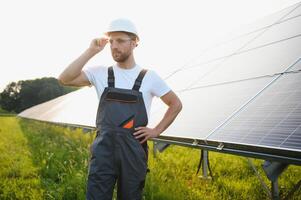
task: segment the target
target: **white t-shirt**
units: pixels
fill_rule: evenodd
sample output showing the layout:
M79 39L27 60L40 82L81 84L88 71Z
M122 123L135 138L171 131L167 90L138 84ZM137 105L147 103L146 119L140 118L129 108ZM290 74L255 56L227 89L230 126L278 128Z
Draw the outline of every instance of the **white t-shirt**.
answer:
M148 117L149 119L149 116L152 100L154 96L159 97L163 96L171 90L165 82L155 71L151 70L147 70L147 72L143 78L141 86L139 90L142 92L145 105ZM95 86L96 91L99 99L100 99L102 94L104 90L108 85L108 68L103 66L95 66L93 67L87 67L83 69L84 72L91 84L91 85ZM123 69L115 65L113 66L115 81L115 88L132 89L136 79L142 69L139 65L137 65L130 69Z

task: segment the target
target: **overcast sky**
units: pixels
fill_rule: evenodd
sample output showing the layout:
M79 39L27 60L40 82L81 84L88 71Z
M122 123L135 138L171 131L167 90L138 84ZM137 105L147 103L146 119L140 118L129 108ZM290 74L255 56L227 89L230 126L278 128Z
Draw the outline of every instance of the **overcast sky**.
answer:
M0 49L0 93L8 83L14 81L39 78L47 76L57 77L62 70L82 53L89 45L92 39L101 36L111 20L122 17L130 19L135 23L138 29L141 41L135 52L136 62L144 67L154 69L163 77L167 75L172 70L184 65L196 56L209 45L216 42L215 38L220 38L240 26L254 21L298 2L297 0L194 0L177 1L173 0L153 0L149 1L137 0L110 0L106 1L98 0L51 0L47 1L41 0L10 0L0 2L0 22L1 26ZM87 65L109 65L113 63L108 46L104 51L98 54L87 63Z

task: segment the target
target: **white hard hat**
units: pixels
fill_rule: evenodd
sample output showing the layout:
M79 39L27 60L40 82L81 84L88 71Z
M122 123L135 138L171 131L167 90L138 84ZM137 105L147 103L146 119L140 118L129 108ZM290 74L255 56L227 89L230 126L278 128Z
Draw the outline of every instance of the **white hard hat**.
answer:
M135 26L130 20L122 18L120 18L115 20L114 20L110 23L108 28L105 34L107 34L111 32L116 32L121 31L131 33L136 35L139 40L138 32Z

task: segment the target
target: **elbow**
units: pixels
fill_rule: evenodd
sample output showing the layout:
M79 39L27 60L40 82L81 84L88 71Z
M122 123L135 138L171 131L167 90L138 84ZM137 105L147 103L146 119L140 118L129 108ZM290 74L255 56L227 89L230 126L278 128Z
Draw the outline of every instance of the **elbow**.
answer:
M174 107L177 113L180 113L183 107L182 103L179 99L174 103Z
M61 74L57 79L60 85L67 86L68 84L67 83L62 76Z
M171 98L164 102L173 110L173 112L177 114L180 113L183 108L183 106L181 100L177 97L179 96L173 95Z
M179 100L177 105L178 111L179 112L182 110L183 106L182 102Z

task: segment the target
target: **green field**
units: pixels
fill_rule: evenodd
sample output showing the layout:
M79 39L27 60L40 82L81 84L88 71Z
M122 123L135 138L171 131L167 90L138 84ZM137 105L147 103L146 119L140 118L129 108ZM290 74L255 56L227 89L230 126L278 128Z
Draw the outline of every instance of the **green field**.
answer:
M90 152L89 148L96 133L84 133L79 129L71 129L40 122L21 119L11 116L0 116L0 199L59 199L65 200L85 199L86 182ZM150 150L149 163L150 173L148 173L144 194L144 199L151 200L161 200L224 199L269 199L259 180L245 158L231 155L210 152L210 163L213 173L213 180L200 178L196 173L200 155L200 150L176 146L171 146L154 158L152 151L152 144L150 141ZM289 166L279 179L280 195L285 196L301 178L301 166ZM262 160L253 160L265 182L270 185L261 168ZM301 199L301 188L295 193L292 199Z

